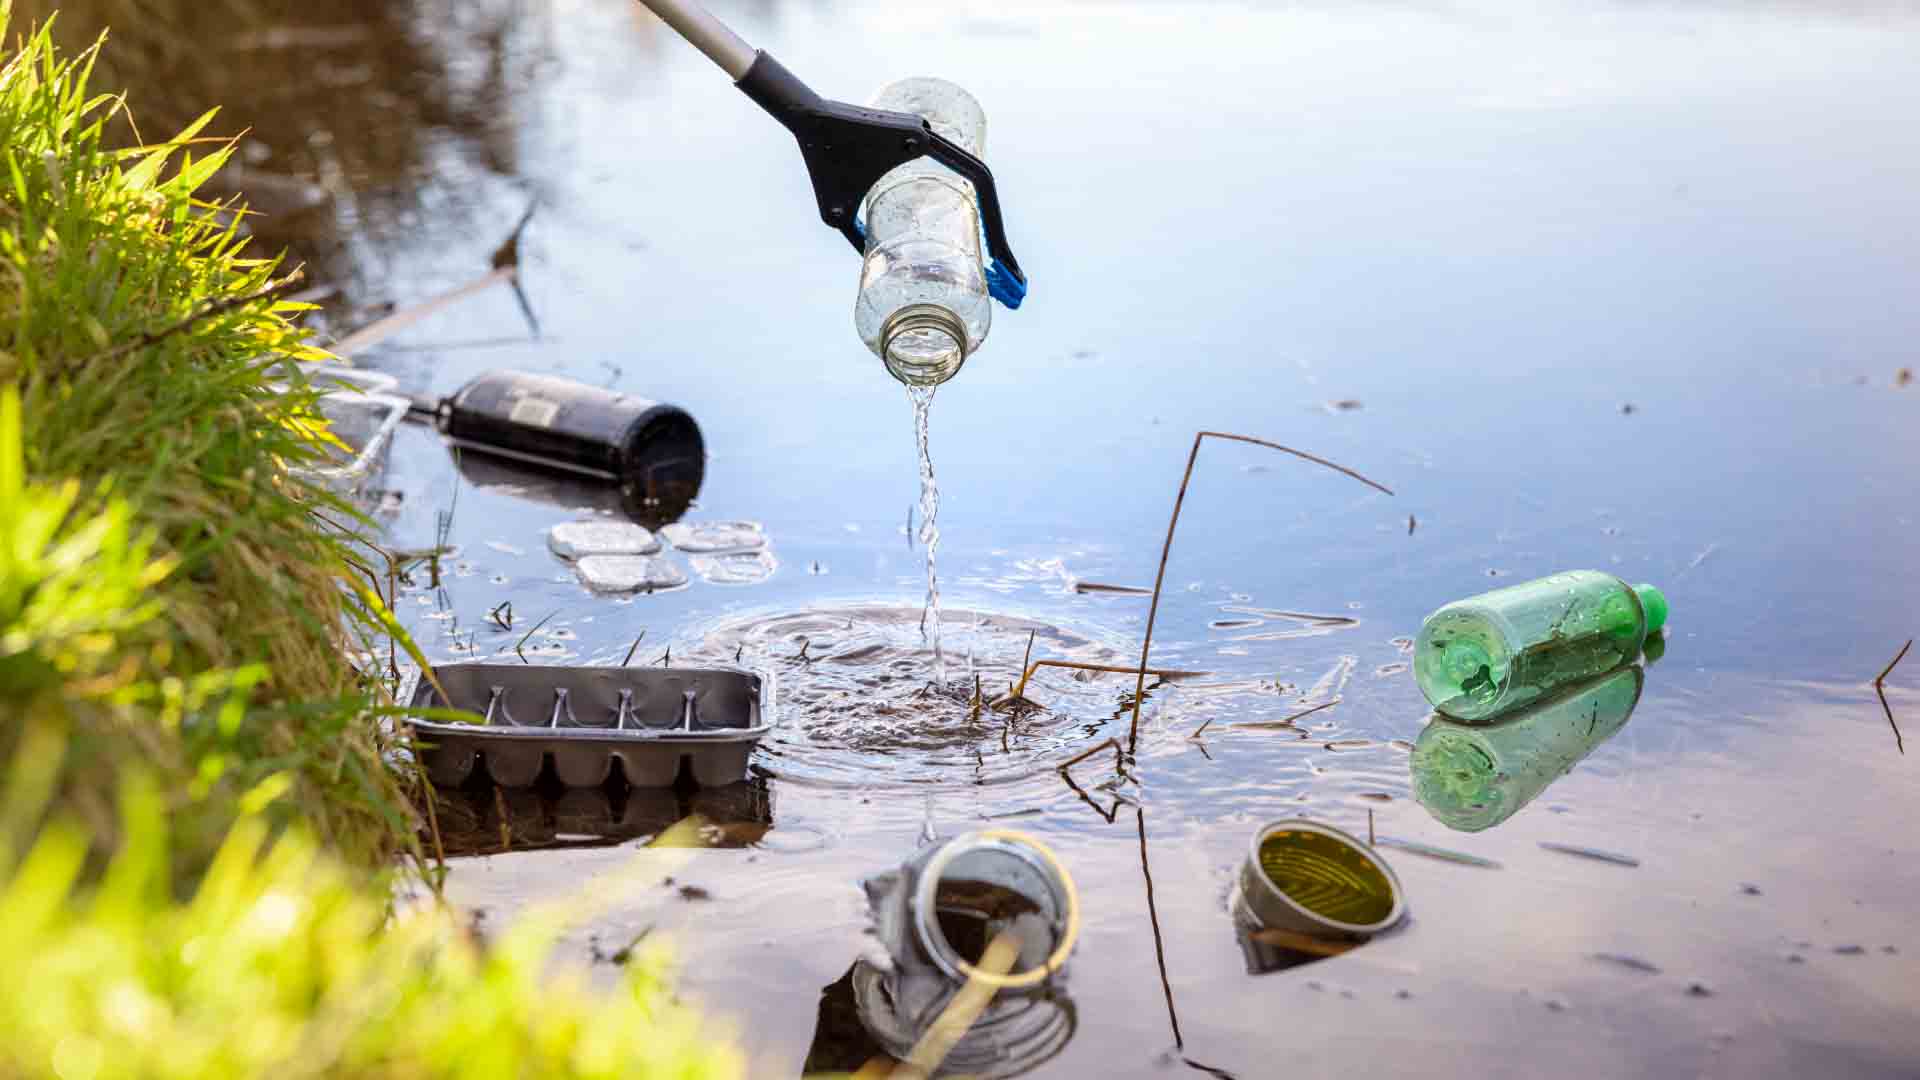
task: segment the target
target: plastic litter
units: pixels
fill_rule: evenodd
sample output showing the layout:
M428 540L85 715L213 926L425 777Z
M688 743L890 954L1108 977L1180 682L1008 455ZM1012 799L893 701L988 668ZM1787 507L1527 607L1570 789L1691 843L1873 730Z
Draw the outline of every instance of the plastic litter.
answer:
M578 578L589 588L599 592L660 592L685 587L689 580L685 572L667 558L639 555L591 555L580 559L575 565Z
M714 584L757 584L770 578L777 569L777 561L769 551L716 555L693 555L688 558L692 572L706 582Z
M415 676L415 686L401 698L413 708L465 709L482 717L480 725L408 719L423 744L422 760L434 784L456 786L483 767L496 784L514 789L535 783L550 758L559 780L568 787L592 787L608 781L616 760L630 786L661 787L672 785L685 758L697 783L713 787L743 780L753 748L772 726L774 715L772 675L732 668L541 667L474 663L440 666L434 673L454 700L442 702L431 681Z
M1077 891L1068 872L1048 848L1029 835L1013 830L988 829L935 841L921 848L902 867L864 880L877 939L887 952L891 968L861 959L850 974L860 1022L883 1050L902 1061L969 980L992 987L994 995L973 1025L948 1053L942 1070L957 1074L1011 1077L1054 1055L1071 1038L1075 1020L1055 987L1078 936L1081 920ZM1019 951L1004 975L974 968L974 962L1002 932L1014 935Z
M1467 725L1436 714L1417 739L1410 760L1413 795L1437 821L1457 831L1478 832L1504 823L1628 723L1643 689L1644 677L1639 665L1631 665L1574 687L1490 725Z
M616 489L629 517L652 529L682 516L704 479L705 449L700 430L689 414L678 407L553 376L497 370L477 377L444 400L418 399L412 402L412 415L432 422L449 441L463 449Z
M661 551L661 542L647 529L634 523L597 520L565 522L554 526L548 532L549 548L562 559L573 560L594 555L653 555Z
M991 326L991 293L983 255L983 237L975 191L965 178L939 162L923 157L896 166L875 182L863 201L865 248L854 320L862 340L893 376L909 386L932 386L952 378L986 338ZM882 89L871 104L874 108L921 116L933 130L974 155L982 152L987 119L979 103L965 89L944 80L922 77L899 80ZM1002 297L1017 307L1020 297Z
M1447 604L1425 620L1415 642L1414 670L1420 689L1437 710L1459 721L1483 721L1529 704L1562 687L1608 672L1638 657L1648 634L1663 627L1668 613L1666 597L1652 585L1633 586L1610 574L1586 570L1561 573Z

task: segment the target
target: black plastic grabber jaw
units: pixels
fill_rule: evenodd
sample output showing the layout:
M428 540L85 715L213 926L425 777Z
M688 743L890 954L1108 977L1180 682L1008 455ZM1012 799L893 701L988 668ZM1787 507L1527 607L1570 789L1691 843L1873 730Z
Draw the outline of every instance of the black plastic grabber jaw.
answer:
M865 253L866 239L857 213L864 196L887 171L925 155L945 165L972 183L978 200L985 243L992 260L986 274L990 293L1009 308L1017 308L1025 297L1028 284L1008 243L994 178L986 163L933 130L924 119L914 114L867 108L822 98L762 49L735 85L796 136L811 180L822 220L842 233L857 251Z

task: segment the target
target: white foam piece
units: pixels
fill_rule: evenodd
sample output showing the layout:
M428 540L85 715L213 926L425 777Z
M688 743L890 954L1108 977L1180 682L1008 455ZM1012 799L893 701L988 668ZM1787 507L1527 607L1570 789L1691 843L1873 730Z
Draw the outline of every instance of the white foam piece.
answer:
M759 523L748 521L718 521L714 522L678 522L664 526L660 531L662 536L678 550L689 553L718 554L756 551L765 547L767 541L763 528Z
M669 559L640 555L589 555L579 559L575 566L578 577L588 588L602 592L667 591L685 586L689 579L685 573Z
M762 551L713 555L690 555L689 559L693 572L707 583L728 585L760 583L770 578L777 568L777 562L771 552Z
M634 523L599 520L583 520L562 523L552 527L548 534L549 548L560 558L570 560L596 555L652 555L661 552L661 543L648 529Z

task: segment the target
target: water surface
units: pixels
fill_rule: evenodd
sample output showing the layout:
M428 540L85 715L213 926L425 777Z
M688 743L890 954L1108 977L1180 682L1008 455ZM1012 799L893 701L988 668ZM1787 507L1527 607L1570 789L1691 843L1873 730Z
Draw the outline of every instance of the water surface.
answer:
M430 2L412 30L453 73L490 88L483 140L464 119L422 122L401 177L346 174L336 217L354 276L338 322L379 301L414 301L476 274L530 198L541 206L521 250L539 341L503 290L419 324L371 362L418 389L445 392L494 366L548 371L685 405L701 422L712 457L695 517L763 522L772 572L625 600L590 595L546 549L544 531L574 509L464 482L435 438L405 431L386 477L395 543L424 548L459 487L445 587L404 598L416 631L442 661L523 649L533 663L747 652L777 670L790 721L757 758L758 785L714 811L733 839L673 871L709 898L643 891L567 939L578 960L652 925L679 935L686 991L733 1024L764 1076L797 1075L813 1041L821 995L866 948L857 878L903 859L924 833L1007 823L1043 836L1076 873L1089 921L1065 982L1076 1034L1035 1076L1152 1076L1196 1062L1243 1077L1323 1073L1910 1076L1920 1069L1920 790L1869 684L1920 620L1912 541L1920 521L1920 386L1896 387L1896 371L1919 364L1920 13L1903 4L725 3L715 8L823 92L856 101L895 77L932 73L965 84L985 105L1012 238L1034 293L938 396L947 694L916 697L933 669L917 630L926 551L909 541L919 480L900 391L852 332L858 260L817 220L793 141L651 17L618 0L531 0L479 29ZM1665 647L1627 724L1506 822L1478 833L1451 832L1411 797L1409 750L1428 720L1405 651L1422 615L1450 598L1581 566L1662 584L1674 607ZM1497 869L1387 848L1413 912L1403 930L1338 959L1252 977L1225 909L1232 873L1259 823L1293 814L1473 856ZM1150 585L1182 461L1202 427L1267 437L1341 461L1394 488L1394 498L1255 446L1202 447L1155 632L1155 665L1210 673L1151 690L1131 778L1100 754L1062 780L1052 766L1127 729L1132 679L1044 672L1025 720L974 714L971 688L1015 678L1032 629L1035 654L1123 664L1137 652L1147 599L1078 585ZM531 900L569 896L694 802L687 793L644 797L622 834L596 805L567 819L603 845L490 855L455 868L452 896L502 917ZM1889 680L1891 706L1920 740L1920 660ZM300 171L311 154L272 147L257 167ZM1628 855L1638 866L1574 856L1543 843ZM511 631L487 618L506 599L518 615Z

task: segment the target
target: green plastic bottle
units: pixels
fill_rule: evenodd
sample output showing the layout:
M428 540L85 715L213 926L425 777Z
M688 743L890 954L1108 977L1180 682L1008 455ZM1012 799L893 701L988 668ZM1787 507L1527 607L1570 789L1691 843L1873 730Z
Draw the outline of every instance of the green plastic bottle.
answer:
M1566 572L1450 603L1427 617L1416 641L1414 665L1416 680L1428 701L1449 718L1469 722L1486 720L1534 702L1554 690L1613 669L1637 658L1648 633L1665 625L1668 609L1665 597L1653 585L1632 586L1608 573L1585 570Z
M1466 725L1436 714L1416 741L1409 760L1413 794L1435 819L1450 828L1471 833L1491 828L1510 818L1627 724L1639 699L1643 683L1642 669L1634 664L1563 691L1492 724Z

